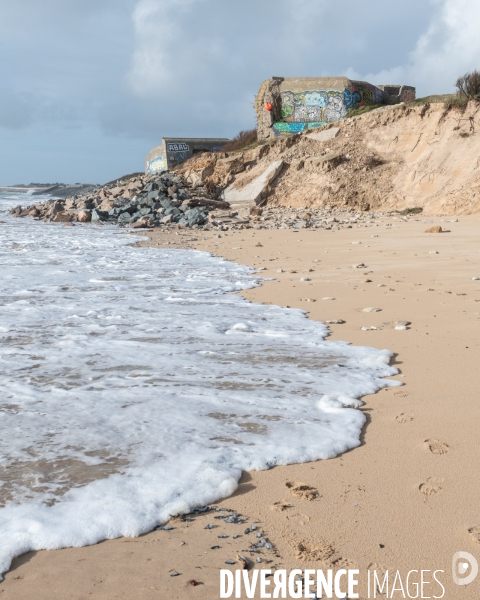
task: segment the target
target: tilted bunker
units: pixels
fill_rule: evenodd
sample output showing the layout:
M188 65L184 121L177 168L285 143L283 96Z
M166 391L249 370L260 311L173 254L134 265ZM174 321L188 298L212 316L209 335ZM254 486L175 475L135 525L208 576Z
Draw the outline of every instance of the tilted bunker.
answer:
M257 121L257 132L259 140L273 137L298 133L307 129L314 129L344 118L353 110L366 106L414 101L416 92L415 87L399 85L380 85L376 86L366 82L350 80L346 77L316 77L292 78L272 77L262 83L255 102Z
M220 151L230 140L226 138L162 138L162 143L150 151L145 161L145 174L151 174L167 170L173 169L179 164L185 161L198 152L213 152Z

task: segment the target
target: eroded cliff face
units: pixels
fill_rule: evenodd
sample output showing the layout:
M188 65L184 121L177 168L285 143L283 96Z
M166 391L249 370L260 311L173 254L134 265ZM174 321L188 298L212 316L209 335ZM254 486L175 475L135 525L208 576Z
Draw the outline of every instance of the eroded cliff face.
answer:
M182 165L181 171L193 184L210 182L231 190L242 190L262 176L274 161L283 161L283 166L274 180L268 179L265 188L255 201L280 206L321 208L328 206L339 208L350 207L363 210L389 210L422 207L425 213L448 214L468 214L480 212L480 105L471 102L464 114L453 110L446 112L442 103L411 107L404 105L386 107L309 132L269 141L251 150L233 153L203 154Z

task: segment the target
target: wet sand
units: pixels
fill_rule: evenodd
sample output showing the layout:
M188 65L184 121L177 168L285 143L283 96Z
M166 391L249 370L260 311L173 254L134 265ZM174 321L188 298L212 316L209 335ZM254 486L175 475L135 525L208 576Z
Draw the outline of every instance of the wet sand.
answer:
M476 376L479 359L480 282L471 279L480 276L479 216L468 216L451 223L430 217L431 222L383 219L375 226L335 231L250 230L214 233L181 231L167 235L151 231L149 246L185 247L203 249L261 270L258 276L274 279L242 294L249 300L303 309L315 320L343 319L345 324L331 325L331 338L393 350L403 387L388 389L364 398L367 421L360 447L334 459L245 474L235 495L217 504L244 514L248 524L240 526L213 519L212 513L193 517L191 521L173 520L171 531L159 531L134 539L119 539L84 548L32 553L18 558L0 586L0 598L28 600L100 598L105 599L199 598L203 600L219 598L219 570L226 567L225 562L242 554L249 559L263 558L254 568L360 568L362 579L367 568L398 570L405 576L411 570L445 570L440 578L446 589L446 598L478 599L479 580L464 588L452 584L451 563L453 554L461 549L480 559L480 532L468 531L480 525L479 491L480 407ZM275 547L252 556L248 551L252 534L244 535L244 527L254 522ZM425 234L425 228L441 224L449 233ZM425 586L425 596L441 596L440 586ZM408 330L395 330L395 320L411 321ZM362 312L365 307L381 308L381 312ZM211 521L214 529L204 529Z

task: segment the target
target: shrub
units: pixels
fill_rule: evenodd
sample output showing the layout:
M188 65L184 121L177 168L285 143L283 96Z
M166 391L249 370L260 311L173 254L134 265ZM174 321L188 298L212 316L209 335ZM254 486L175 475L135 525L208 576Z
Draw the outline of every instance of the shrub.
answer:
M421 207L413 207L411 208L407 208L401 211L399 211L399 214L404 215L412 215L419 214L423 212L423 208Z
M457 93L459 97L464 98L468 100L480 100L480 71L475 70L466 74L458 78L455 85L457 88Z
M257 136L257 129L251 129L253 130L240 131L240 133L232 139L233 140L222 147L222 151L227 152L244 150L246 148L256 143L258 139Z

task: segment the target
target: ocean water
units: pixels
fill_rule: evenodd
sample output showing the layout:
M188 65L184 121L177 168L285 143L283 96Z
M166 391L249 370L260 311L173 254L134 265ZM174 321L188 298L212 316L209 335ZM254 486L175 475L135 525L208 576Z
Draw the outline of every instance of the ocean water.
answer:
M2 195L0 205L0 573L8 569L12 558L26 551L84 545L119 536L133 536L146 532L174 515L232 494L243 470L266 469L276 465L330 458L359 445L359 436L365 421L358 398L399 382L383 379L398 372L389 363L391 352L324 339L328 331L324 325L307 319L303 311L250 303L233 293L259 284L251 269L202 252L131 247L139 239L119 229L86 225L73 228L9 217L5 209L27 198Z

